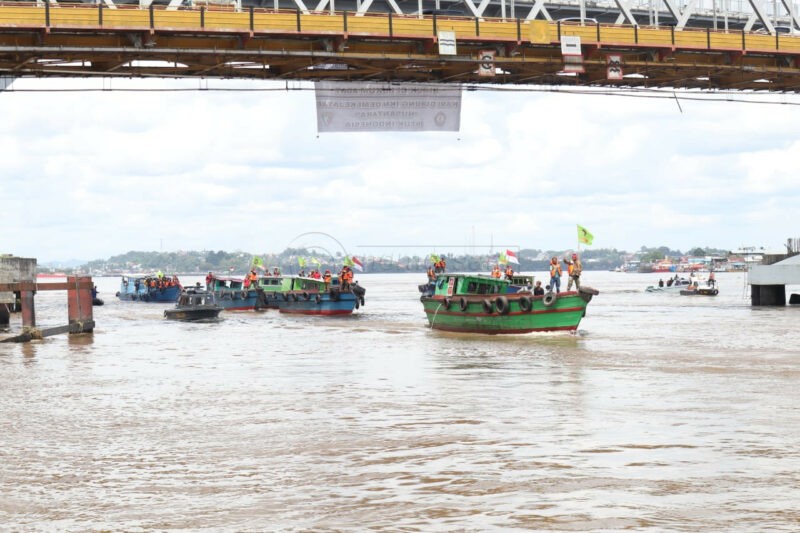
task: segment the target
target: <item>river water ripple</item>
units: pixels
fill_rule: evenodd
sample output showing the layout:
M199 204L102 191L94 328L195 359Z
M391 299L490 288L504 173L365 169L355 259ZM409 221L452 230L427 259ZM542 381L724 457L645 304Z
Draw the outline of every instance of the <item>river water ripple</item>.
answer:
M719 274L721 295L713 298L643 293L659 276L586 271L583 282L600 289L577 333L487 337L430 331L415 289L421 278L410 275L361 275L367 303L356 316L340 318L283 316L275 311L224 313L217 323L184 324L163 320L163 305L116 301L116 278L95 279L107 305L95 308L96 331L92 336L60 336L24 345L0 345L0 531L148 531L179 530L248 531L483 531L506 530L601 531L799 531L800 523L800 355L796 335L800 308L751 309L743 274ZM66 323L65 294L41 292L36 297L39 326Z

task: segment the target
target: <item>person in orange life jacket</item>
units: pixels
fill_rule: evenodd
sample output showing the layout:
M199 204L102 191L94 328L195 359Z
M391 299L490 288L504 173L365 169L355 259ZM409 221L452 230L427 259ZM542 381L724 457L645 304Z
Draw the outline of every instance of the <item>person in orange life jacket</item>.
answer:
M575 284L576 290L580 290L580 277L582 270L582 266L577 254L573 253L572 255L572 259L570 260L565 257L563 261L568 265L568 274L569 278L567 287L567 291L570 291L573 283Z
M501 277L501 273L500 269L498 265L495 265L492 270L491 273L491 277L499 279Z
M253 286L254 287L257 285L258 277L256 272L255 269L251 269L251 270L247 277L245 281L245 287Z
M550 282L549 289L556 292L556 293L560 292L560 287L562 271L561 267L556 256L551 258L550 265Z
M328 269L326 269L325 273L323 278L326 285L326 289L329 284L330 284L332 277L331 271Z
M345 285L345 290L349 290L354 278L354 274L352 270L348 265L346 269L344 277Z
M436 271L434 267L430 265L427 270L427 277L429 282L432 282L436 280Z
M505 271L505 279L507 280L511 280L513 276L514 271L510 265L507 265Z

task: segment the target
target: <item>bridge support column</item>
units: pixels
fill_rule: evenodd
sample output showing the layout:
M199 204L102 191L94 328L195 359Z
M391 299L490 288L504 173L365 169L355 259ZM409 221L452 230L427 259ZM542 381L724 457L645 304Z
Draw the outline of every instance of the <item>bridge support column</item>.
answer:
M78 331L73 331L71 328L69 333L92 332L94 323L93 319L92 296L90 287L92 281L91 277L82 277L70 276L67 278L68 290L68 314L69 324L79 324ZM80 282L87 284L87 288L77 288Z
M35 291L22 289L20 293L21 313L23 330L28 330L36 327L35 312L34 299Z
M751 285L751 306L786 306L785 285Z

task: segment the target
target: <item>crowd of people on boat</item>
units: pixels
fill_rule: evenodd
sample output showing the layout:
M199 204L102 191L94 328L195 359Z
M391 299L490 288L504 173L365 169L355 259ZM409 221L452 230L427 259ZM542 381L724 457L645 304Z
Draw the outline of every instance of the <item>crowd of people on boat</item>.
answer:
M553 256L550 261L549 266L550 281L546 287L542 286L541 281L537 282L534 288L534 295L539 295L544 294L545 288L549 291L553 291L557 293L561 292L561 279L564 274L564 270L561 265L557 257ZM577 253L573 253L569 256L565 256L562 261L566 266L566 274L568 278L567 287L567 291L571 291L574 284L576 290L580 290L580 279L582 272L582 264ZM503 270L499 264L495 264L490 271L490 276L495 279L504 279L510 281L514 278L514 271L512 266L508 263ZM444 261L440 260L433 263L427 270L427 278L430 283L435 281L439 273L444 271ZM441 272L437 269L442 268Z
M333 277L331 269L326 269L323 274L318 268L306 273L304 269L299 271L298 276L313 279L323 280L326 285L330 285ZM352 268L345 264L339 272L337 277L342 290L348 290L353 283L354 275ZM243 281L243 287L246 289L257 286L259 277L255 268L252 268ZM205 278L206 290L213 290L215 281L218 279L213 272L209 271ZM276 266L271 273L267 270L262 277L281 277L281 272Z
M697 287L699 284L699 280L695 278L695 273L690 271L689 279L682 278L677 274L673 277L668 278L665 284L664 279L659 279L658 285L660 288L676 286ZM711 270L705 284L709 287L716 288L716 280L714 271Z
M169 276L165 276L162 272L158 272L155 276L149 276L142 278L133 278L134 293L139 293L142 289L163 291L172 287L182 287L179 279L177 275ZM130 283L130 279L126 277L122 278L123 286L127 288Z

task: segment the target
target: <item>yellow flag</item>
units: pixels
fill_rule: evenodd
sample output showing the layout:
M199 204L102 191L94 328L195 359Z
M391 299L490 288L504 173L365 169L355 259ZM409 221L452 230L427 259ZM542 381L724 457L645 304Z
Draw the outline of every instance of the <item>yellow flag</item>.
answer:
M577 225L578 238L578 242L584 244L591 245L593 241L593 234L588 231L587 229L580 225Z

